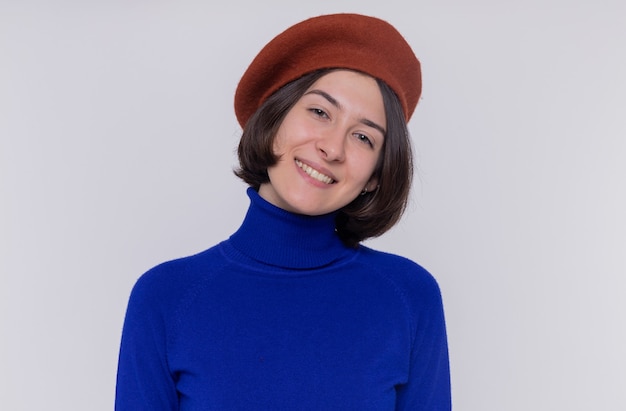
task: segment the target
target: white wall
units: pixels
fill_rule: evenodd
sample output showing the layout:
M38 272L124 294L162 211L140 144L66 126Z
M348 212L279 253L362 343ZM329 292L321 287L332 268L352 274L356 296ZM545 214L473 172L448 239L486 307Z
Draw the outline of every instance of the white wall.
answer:
M240 75L259 48L279 31L307 16L340 11L355 11L389 19L407 38L424 64L424 93L411 124L419 167L412 205L401 225L369 245L403 254L423 264L436 276L442 287L448 322L455 409L475 411L623 410L626 402L626 279L626 33L623 2L542 1L513 4L493 1L387 1L365 7L362 1L308 2L238 2L146 1L42 2L2 0L0 6L0 402L10 410L105 410L112 409L118 344L128 293L140 273L162 261L200 251L227 237L239 224L247 205L243 184L231 174L239 131L232 109L232 96Z

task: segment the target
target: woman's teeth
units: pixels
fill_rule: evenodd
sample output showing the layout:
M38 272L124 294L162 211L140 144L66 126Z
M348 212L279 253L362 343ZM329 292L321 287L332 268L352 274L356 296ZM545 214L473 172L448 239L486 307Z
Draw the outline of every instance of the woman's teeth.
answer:
M296 160L296 162L297 166L301 168L306 174L315 179L326 184L331 184L335 181L333 179L321 173L307 165L298 160Z

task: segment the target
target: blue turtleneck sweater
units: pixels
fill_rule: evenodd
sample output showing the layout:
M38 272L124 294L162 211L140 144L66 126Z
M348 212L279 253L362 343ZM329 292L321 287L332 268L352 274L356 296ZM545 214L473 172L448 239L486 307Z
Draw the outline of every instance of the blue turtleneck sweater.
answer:
M227 240L199 254L161 264L141 276L132 291L124 324L119 361L115 410L221 410L447 410L451 409L448 355L442 301L437 283L429 273L410 260L361 246L355 249L344 246L334 231L334 215L311 217L292 214L270 204L249 188L250 207L241 227Z

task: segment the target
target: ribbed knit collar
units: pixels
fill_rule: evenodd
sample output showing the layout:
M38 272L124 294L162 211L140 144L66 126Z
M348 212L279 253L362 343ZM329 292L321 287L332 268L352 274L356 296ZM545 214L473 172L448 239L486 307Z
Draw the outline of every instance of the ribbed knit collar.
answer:
M353 253L354 250L344 245L335 232L335 213L318 216L307 216L291 213L275 206L265 200L252 188L248 188L247 194L251 201L247 213L241 226L230 238L229 242L237 251L254 260L261 263L284 268L299 269L308 269L321 267L342 259Z

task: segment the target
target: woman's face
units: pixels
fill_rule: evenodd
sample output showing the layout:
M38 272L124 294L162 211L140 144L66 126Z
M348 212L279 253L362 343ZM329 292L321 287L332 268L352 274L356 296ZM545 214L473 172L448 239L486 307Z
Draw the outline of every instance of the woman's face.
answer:
M369 191L376 189L377 180L372 176L383 146L386 126L386 121L382 95L376 81L372 77L352 71L340 70L328 73L315 82L286 115L274 140L274 151L279 157L279 161L267 170L271 182L260 185L259 194L269 202L288 211L308 215L320 215L335 211L350 203L365 189Z

